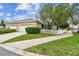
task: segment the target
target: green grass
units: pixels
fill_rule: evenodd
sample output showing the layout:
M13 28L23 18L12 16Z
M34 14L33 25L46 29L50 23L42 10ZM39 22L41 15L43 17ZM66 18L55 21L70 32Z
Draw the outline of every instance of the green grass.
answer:
M49 36L54 36L56 34L26 34L19 36L8 40L1 43L9 43L19 41L28 40L36 38L48 37Z
M42 44L35 46L25 49L23 50L35 53L44 55L57 56L79 56L79 33L73 33L75 34L71 37L65 38L58 40L57 40L50 42Z

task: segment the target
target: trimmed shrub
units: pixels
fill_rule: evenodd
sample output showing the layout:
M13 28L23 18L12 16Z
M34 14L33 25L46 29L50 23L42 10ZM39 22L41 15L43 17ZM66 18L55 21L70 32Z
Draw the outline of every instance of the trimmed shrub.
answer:
M70 27L67 27L67 30L74 30Z
M12 32L16 32L16 29L0 29L0 34L11 33Z
M36 34L40 33L40 28L36 27L28 27L24 30L26 30L27 34Z

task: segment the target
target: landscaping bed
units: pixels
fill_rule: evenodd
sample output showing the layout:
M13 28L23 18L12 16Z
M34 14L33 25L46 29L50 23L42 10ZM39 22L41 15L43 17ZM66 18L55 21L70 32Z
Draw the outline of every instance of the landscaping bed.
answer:
M17 31L14 29L0 29L0 34L10 33L15 32Z
M28 40L38 38L47 37L51 36L55 36L55 34L26 34L19 36L8 40L1 43L9 43L19 41Z
M42 44L35 46L25 49L23 50L26 51L31 52L44 55L57 56L79 56L79 33L74 33L72 37L65 38L58 40L57 40L50 42Z

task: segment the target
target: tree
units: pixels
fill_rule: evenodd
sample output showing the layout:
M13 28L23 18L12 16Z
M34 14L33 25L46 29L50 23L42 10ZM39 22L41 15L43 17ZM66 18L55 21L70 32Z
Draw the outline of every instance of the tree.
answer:
M73 15L73 10L72 10L70 5L68 4L61 4L56 7L55 8L53 11L52 15L53 17L52 18L54 23L57 27L57 31L60 27L61 29L64 25L64 28L68 27L68 23L67 22L68 18L71 18Z
M72 23L75 25L79 24L78 23L78 20L74 19L73 21L72 19Z
M77 18L79 22L79 4L78 3L74 3L73 6L75 14L76 16L77 14Z
M73 5L75 16L76 14L77 18L73 20L72 21L73 24L78 26L77 31L78 33L79 31L79 4L77 3L75 4L75 2Z
M1 26L3 26L5 29L5 24L3 19L1 19L0 27Z
M57 7L53 8L51 4L45 4L44 10L43 8L40 12L40 18L42 22L40 23L44 24L44 28L46 28L51 29L53 24L56 26L57 26L57 31L59 28L63 28L64 29L68 27L69 26L67 22L69 18L73 19L74 13L73 5L71 4L66 3L64 4L59 4Z
M51 4L47 3L49 4L45 4L44 8L40 11L40 18L41 22L45 29L51 29L52 27L52 12L53 8Z

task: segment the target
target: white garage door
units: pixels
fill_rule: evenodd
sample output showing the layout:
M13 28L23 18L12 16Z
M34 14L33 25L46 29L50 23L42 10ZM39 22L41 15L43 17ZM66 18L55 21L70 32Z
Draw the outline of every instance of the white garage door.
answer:
M24 32L26 27L28 26L19 26L19 31Z

